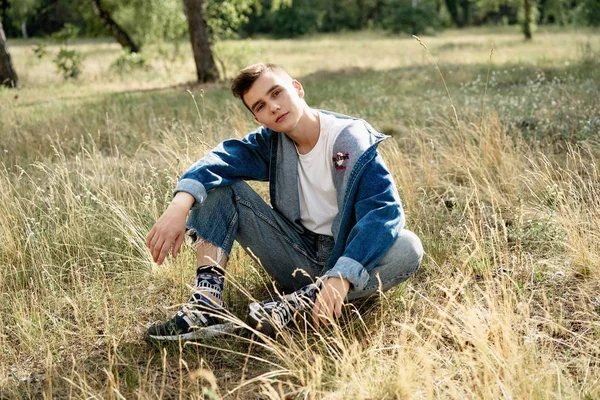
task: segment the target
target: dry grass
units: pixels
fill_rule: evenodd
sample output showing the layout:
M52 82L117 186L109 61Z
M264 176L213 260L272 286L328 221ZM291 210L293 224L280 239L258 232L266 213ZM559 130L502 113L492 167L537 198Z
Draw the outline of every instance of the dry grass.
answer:
M296 41L227 42L221 52L232 55L228 67L264 58L286 66L305 81L310 101L316 106L361 115L393 137L380 147L401 191L409 227L420 235L427 253L420 271L404 285L383 295L374 303L347 306L339 326L315 332L306 320L274 341L241 331L230 337L183 345L153 346L142 340L146 324L166 317L187 298L194 267L191 248L161 268L153 266L143 244L146 232L168 203L177 176L219 139L241 135L253 126L249 117L221 85L192 89L198 108L184 87L142 91L173 86L193 79L190 60L169 66L154 59L153 69L124 78L105 72L118 50L113 44L83 43L75 45L90 55L82 82L60 84L49 64L30 65L29 44L15 43L11 49L25 86L17 92L0 91L0 158L0 349L0 398L307 398L350 399L425 398L599 398L600 392L600 217L598 64L590 54L581 54L574 43L587 41L593 53L600 45L600 36L594 32L540 32L533 43L523 43L518 33L472 30L423 39L437 61L458 112L456 119L439 76L420 45L410 38L393 38L373 34L322 36ZM226 299L233 313L243 319L249 299L265 296L269 282L258 266L236 246L231 258ZM489 43L493 41L496 49L489 65Z

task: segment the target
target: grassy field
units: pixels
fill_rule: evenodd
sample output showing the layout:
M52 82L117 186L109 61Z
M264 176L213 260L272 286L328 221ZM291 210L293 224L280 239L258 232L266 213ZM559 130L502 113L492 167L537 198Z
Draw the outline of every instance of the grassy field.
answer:
M222 138L242 136L255 126L249 113L229 94L227 82L202 87L192 84L195 69L186 43L177 54L173 49L147 49L148 68L123 75L109 68L121 50L110 41L82 40L71 45L85 55L83 75L77 82L63 82L49 59L37 60L32 53L34 42L10 41L9 47L23 87L0 93L0 398L219 398L264 399L512 398L517 399L600 398L600 60L600 31L538 30L533 42L525 43L519 33L509 29L450 31L435 37L422 37L428 51L414 39L369 33L316 36L294 41L228 41L217 46L227 77L249 62L269 61L281 64L305 85L310 105L363 117L392 138L380 146L400 190L407 216L407 226L422 238L426 254L421 269L408 282L358 309L349 304L339 325L319 332L308 329L292 330L276 340L257 341L245 333L218 340L161 347L147 344L142 336L148 323L166 318L188 297L195 268L191 247L158 268L145 249L144 236L169 202L178 175ZM237 246L231 255L226 302L242 320L249 300L265 296L268 278Z

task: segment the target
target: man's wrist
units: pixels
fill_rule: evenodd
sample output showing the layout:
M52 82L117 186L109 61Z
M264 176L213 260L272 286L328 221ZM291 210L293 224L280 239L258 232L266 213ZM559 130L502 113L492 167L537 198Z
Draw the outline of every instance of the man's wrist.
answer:
M195 201L195 198L189 193L182 191L178 191L175 195L171 202L170 206L175 206L178 208L183 208L187 210L191 208Z
M349 291L351 284L348 279L345 278L341 276L327 276L324 281L325 283L329 280L334 280L339 281L342 286L343 290L346 292L345 295Z

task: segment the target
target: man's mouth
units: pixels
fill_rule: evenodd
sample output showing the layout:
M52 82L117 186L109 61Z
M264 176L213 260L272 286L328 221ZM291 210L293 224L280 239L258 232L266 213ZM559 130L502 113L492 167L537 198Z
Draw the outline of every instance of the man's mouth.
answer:
M277 118L275 122L278 123L282 121L288 114L289 113L285 113L283 114L278 117Z

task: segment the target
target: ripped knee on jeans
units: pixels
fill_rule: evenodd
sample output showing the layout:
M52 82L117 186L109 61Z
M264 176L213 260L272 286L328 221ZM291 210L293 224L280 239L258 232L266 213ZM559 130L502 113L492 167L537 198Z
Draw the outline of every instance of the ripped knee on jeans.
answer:
M220 247L211 242L204 239L198 235L194 228L192 228L187 230L186 234L191 240L190 246L196 251L203 245L207 245L216 248L216 254L215 259L210 258L216 265L220 265L227 255L225 251Z

